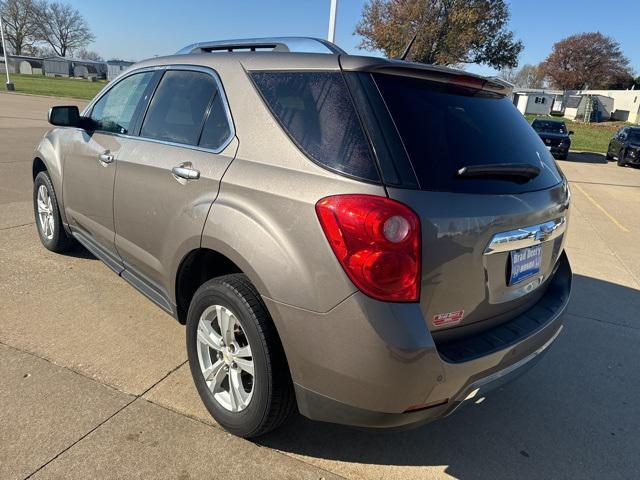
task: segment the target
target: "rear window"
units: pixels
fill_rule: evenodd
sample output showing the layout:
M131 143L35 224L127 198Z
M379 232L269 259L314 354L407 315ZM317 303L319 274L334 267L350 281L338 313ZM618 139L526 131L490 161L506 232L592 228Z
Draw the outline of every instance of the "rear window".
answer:
M356 113L344 80L340 72L255 72L250 75L272 112L284 129L303 152L313 160L325 167L361 179L378 182L379 176L367 141Z
M408 154L421 188L425 190L476 193L511 194L550 188L561 181L561 176L551 155L539 137L509 99L488 92L396 75L374 74L374 78L392 116ZM536 178L521 184L505 180L482 178L462 178L455 174L462 167L497 163L527 163L540 168L541 172Z

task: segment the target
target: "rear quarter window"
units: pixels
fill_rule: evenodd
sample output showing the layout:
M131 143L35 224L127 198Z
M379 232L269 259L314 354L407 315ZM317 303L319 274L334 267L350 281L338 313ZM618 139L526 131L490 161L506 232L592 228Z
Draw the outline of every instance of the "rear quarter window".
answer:
M386 104L410 159L422 190L468 193L513 194L550 188L563 180L553 158L538 135L515 107L510 99L488 92L404 76L384 74L373 74L374 79ZM461 167L500 163L526 163L538 167L541 172L537 177L524 183L517 183L505 180L484 178L464 178L456 175Z
M377 168L342 74L338 72L252 72L251 77L266 103L282 127L305 154L320 165L335 171L364 180L376 182L380 181Z

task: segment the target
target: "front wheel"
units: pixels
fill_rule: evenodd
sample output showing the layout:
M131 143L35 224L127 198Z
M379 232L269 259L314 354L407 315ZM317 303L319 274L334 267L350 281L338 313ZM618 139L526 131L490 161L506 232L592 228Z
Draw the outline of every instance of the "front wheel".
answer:
M626 154L624 150L621 150L618 155L618 159L617 162L618 166L625 166L627 163L626 158Z
M54 252L62 252L67 250L73 243L72 239L65 230L62 221L56 195L53 188L53 185L47 172L43 171L38 173L34 181L33 202L36 225L42 244L48 249Z
M282 346L269 314L258 293L245 275L231 274L205 282L194 295L188 313L186 330L187 350L192 376L203 403L216 421L227 430L236 435L247 438L262 435L280 426L294 409L295 399L288 366Z

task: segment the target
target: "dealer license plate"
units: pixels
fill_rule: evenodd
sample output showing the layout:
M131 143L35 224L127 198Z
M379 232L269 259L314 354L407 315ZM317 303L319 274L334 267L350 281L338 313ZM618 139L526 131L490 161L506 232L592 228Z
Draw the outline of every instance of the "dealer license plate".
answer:
M537 245L531 247L510 251L511 267L511 272L509 285L513 285L518 283L539 273L540 271L542 256L542 245Z

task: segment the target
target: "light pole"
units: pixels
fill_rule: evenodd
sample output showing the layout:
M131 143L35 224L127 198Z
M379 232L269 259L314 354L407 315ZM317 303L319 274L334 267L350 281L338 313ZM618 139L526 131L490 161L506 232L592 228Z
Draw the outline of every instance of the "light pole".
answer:
M329 22L328 37L328 41L334 43L335 41L335 32L337 12L338 0L331 0L330 15Z
M9 92L15 90L14 84L10 82L9 66L8 62L7 51L4 36L4 31L2 18L0 15L0 34L4 56L5 64L6 78L7 76L6 88Z

